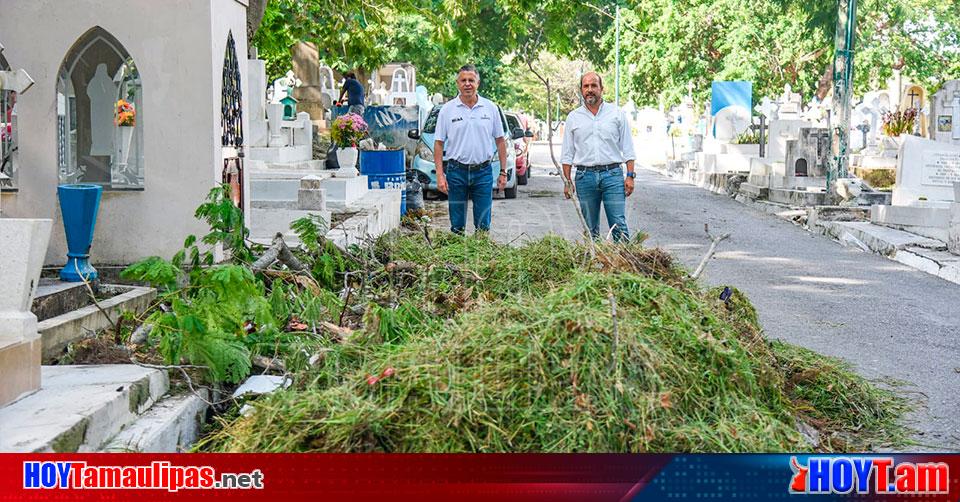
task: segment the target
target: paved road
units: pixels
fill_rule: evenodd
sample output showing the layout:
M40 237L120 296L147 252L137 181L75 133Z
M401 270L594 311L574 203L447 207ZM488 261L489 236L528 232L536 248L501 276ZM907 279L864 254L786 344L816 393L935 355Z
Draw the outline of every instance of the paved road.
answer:
M795 225L737 203L730 198L674 181L654 172L639 169L635 194L628 199L628 225L632 233L641 230L650 234L648 245L665 247L691 269L697 265L709 244L702 227L707 222L714 233L732 232L706 269L705 280L711 284L731 284L746 292L756 306L767 335L850 361L861 374L873 379L890 377L910 383L901 390L919 401L919 409L909 417L910 425L918 429L920 446L910 450L960 451L960 286L923 273L884 258L843 247L825 237L814 235ZM580 228L572 204L562 197L562 182L551 172L549 150L545 145L535 144L531 152L534 169L529 185L521 187L517 200L495 200L491 233L498 241L518 242L552 233L576 239Z

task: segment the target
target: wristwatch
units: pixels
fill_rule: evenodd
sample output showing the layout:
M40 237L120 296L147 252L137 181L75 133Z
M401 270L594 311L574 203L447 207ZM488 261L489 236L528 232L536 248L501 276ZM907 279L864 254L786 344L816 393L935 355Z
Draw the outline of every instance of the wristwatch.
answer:
M636 177L636 173L634 172L629 172L625 175L630 178L634 178Z
M501 170L499 174L501 176L507 176L507 171L505 170Z

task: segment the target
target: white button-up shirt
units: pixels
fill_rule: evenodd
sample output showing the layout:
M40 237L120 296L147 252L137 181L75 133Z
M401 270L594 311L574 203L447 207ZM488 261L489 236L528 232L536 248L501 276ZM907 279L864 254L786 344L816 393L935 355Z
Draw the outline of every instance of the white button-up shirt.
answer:
M624 113L613 104L601 103L598 113L594 115L583 105L568 114L566 122L562 146L561 163L579 166L598 166L625 162L636 158L629 124Z
M495 139L506 136L497 106L489 100L478 95L477 103L473 107L469 107L458 97L444 104L438 115L435 136L435 140L444 142L444 160L454 160L467 164L477 164L490 160L496 151Z

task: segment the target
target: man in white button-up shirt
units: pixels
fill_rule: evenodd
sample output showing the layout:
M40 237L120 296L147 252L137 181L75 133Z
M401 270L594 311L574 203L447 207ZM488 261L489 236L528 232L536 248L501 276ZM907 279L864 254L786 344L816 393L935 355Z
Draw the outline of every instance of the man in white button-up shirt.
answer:
M582 211L593 238L599 237L599 211L602 204L615 241L619 242L629 240L629 235L625 215L625 198L631 195L634 189L634 165L635 157L630 126L624 113L613 104L604 103L602 99L603 88L600 76L593 71L581 76L581 89L584 105L570 112L565 123L561 160L565 184L564 193L569 199L575 190L579 198ZM575 184L571 182L571 167L577 167ZM625 162L627 171L625 179L621 166Z
M463 234L465 229L467 202L469 198L473 203L473 218L475 229L479 231L488 231L491 223L493 178L490 165L493 152L490 146L494 143L501 167L497 180L498 189L502 190L507 182L505 133L499 109L493 102L478 95L479 75L474 65L465 65L458 71L457 84L459 95L442 106L438 116L435 136L434 157L438 189L447 194L452 233Z

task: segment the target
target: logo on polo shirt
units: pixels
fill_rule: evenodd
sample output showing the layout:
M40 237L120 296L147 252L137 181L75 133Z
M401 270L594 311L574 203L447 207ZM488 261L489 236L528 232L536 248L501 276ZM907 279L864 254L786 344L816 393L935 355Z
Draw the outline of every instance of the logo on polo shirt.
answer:
M463 120L463 117L458 117L451 120L452 123L458 122Z

